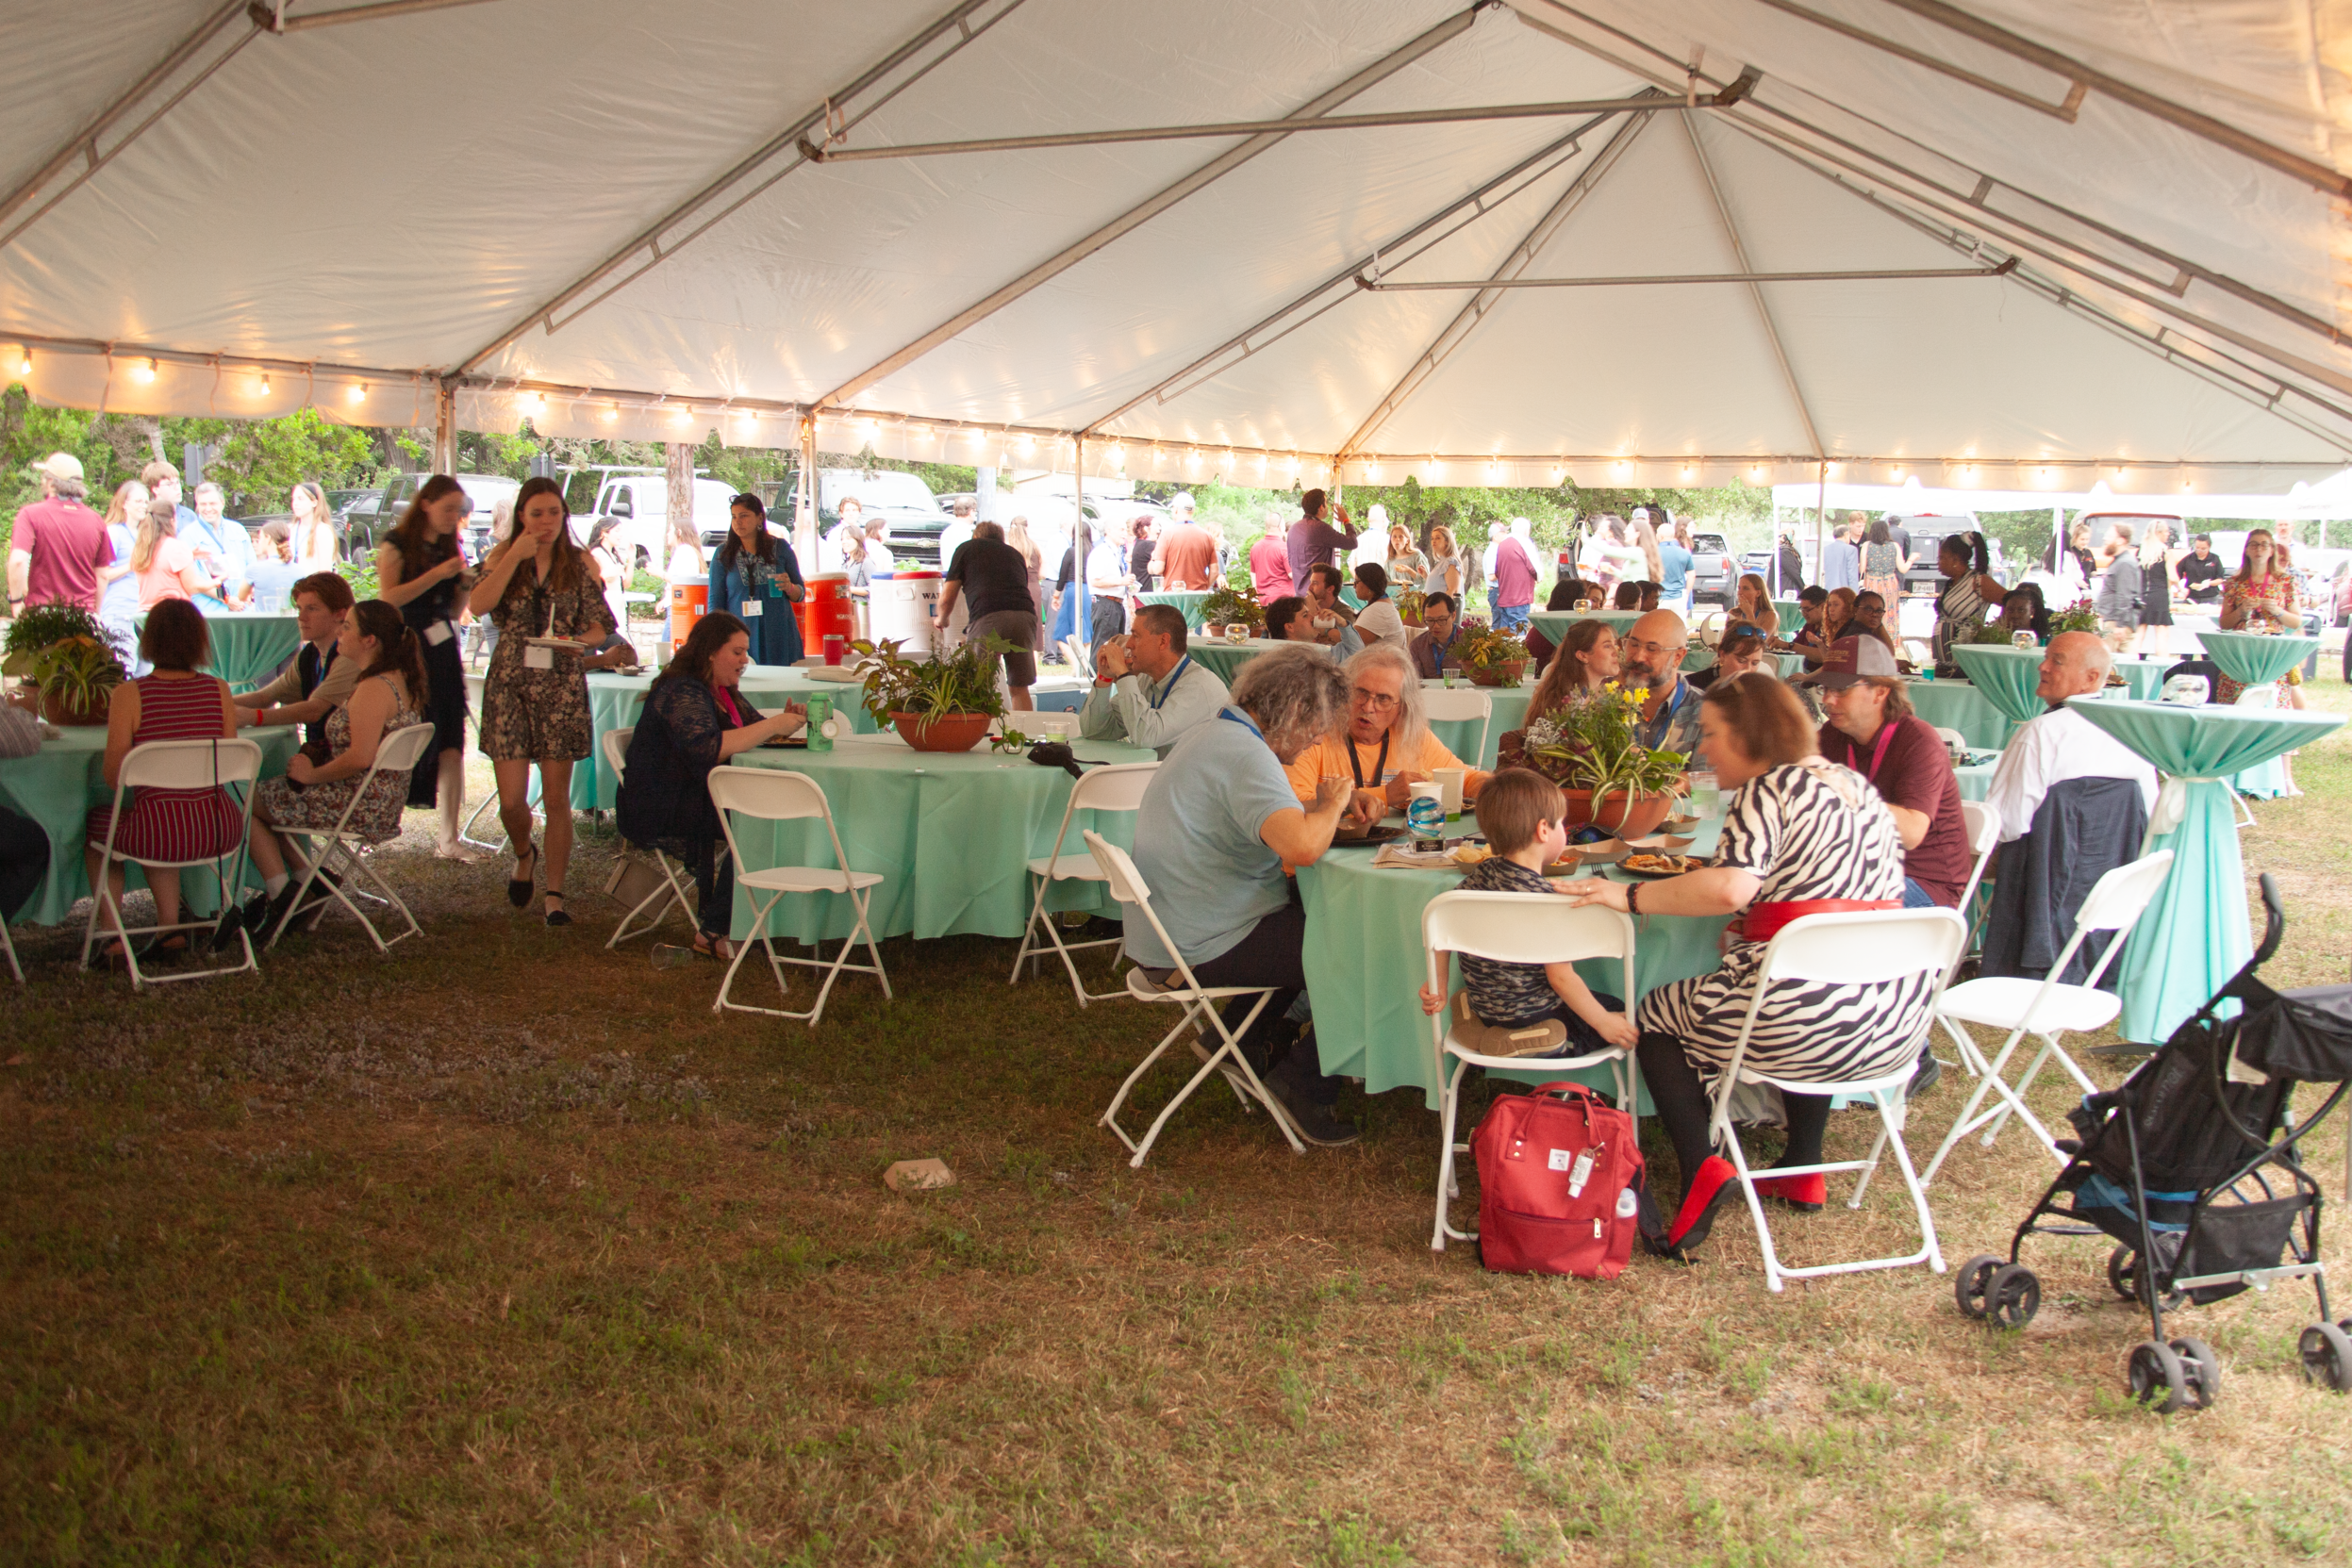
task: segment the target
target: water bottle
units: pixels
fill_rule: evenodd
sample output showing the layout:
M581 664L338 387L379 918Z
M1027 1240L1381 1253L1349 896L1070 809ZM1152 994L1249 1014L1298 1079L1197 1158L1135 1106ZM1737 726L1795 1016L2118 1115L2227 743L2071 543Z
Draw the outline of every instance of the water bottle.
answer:
M1433 850L1441 847L1445 821L1442 786L1433 781L1412 784L1407 811L1407 821L1416 848Z
M832 695L825 693L811 693L807 701L807 750L812 752L831 751L837 723L832 713Z

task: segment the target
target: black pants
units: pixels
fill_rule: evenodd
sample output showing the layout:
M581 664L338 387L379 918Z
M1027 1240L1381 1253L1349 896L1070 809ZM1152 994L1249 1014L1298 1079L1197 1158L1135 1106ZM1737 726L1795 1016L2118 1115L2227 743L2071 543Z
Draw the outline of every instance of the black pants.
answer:
M0 918L11 918L31 900L43 883L51 859L51 846L46 834L37 821L10 810L0 808Z
M1103 643L1126 631L1127 614L1124 600L1116 596L1095 595L1091 597L1089 648L1098 652Z
M1675 1145L1681 1180L1681 1193L1686 1195L1700 1165L1714 1152L1709 1134L1713 1105L1704 1081L1675 1035L1645 1031L1639 1038L1635 1054L1656 1114ZM1796 1165L1819 1163L1831 1101L1829 1097L1782 1094L1788 1131L1786 1146L1779 1164Z
M1194 976L1204 986L1267 986L1275 989L1254 1022L1236 1037L1254 1070L1264 1077L1267 1070L1267 1040L1305 986L1303 953L1305 914L1293 885L1290 904L1262 918L1247 936L1217 957L1192 966ZM1313 1104L1328 1105L1335 1101L1339 1080L1323 1075L1308 1048L1302 1046L1286 1057L1278 1071L1286 1087ZM1247 1014L1256 999L1241 998L1228 1003L1224 1014L1229 1029Z

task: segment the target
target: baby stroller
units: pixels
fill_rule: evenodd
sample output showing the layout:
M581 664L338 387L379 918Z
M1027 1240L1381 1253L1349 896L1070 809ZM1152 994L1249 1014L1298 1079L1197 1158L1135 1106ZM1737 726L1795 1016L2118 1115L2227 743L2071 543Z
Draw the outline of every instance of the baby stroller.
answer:
M2009 1260L1981 1254L1962 1266L1955 1285L1960 1309L1973 1318L2013 1329L2031 1321L2040 1305L2041 1282L2017 1261L2026 1235L2112 1235L2107 1278L2118 1296L2146 1306L2153 1332L2129 1354L2128 1374L2132 1397L2162 1412L2212 1404L2219 1388L2219 1362L2203 1340L2165 1337L2164 1312L2182 1303L2208 1304L2279 1279L2309 1277L2316 1292L2321 1320L2302 1333L2299 1351L2306 1378L2340 1392L2352 1392L2352 1321L2331 1322L2319 1244L2321 1186L2304 1168L2297 1145L2343 1101L2352 1078L2352 985L2277 993L2255 977L2281 942L2285 921L2273 879L2260 879L2267 928L2256 954L2115 1091L2088 1096L2070 1116L2080 1137L2058 1143L2070 1160L2015 1232ZM2288 1103L2299 1081L2337 1085L2316 1112L2297 1122ZM2232 998L2242 1004L2239 1017L2219 1019L2218 1005ZM2046 1215L2081 1223L2043 1224Z

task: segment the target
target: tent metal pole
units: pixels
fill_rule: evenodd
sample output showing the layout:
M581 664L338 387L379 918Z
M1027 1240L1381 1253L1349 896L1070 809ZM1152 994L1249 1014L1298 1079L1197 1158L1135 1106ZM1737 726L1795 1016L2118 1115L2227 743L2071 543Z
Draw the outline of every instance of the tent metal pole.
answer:
M799 423L800 479L797 487L795 517L796 552L803 562L819 562L819 479L816 421L812 415L803 415Z
M1085 430L1073 433L1073 588L1077 596L1072 635L1080 646L1092 649L1088 559L1090 544L1084 507Z
M843 382L817 402L820 408L837 406L964 332L1280 142L1288 132L1271 132L1248 139L999 289L872 366ZM1300 107L1289 119L1314 120L1379 84L1468 30L1487 0L1480 0Z
M207 17L141 77L58 149L37 171L0 200L0 223L7 222L79 158L85 166L32 215L0 237L0 249L10 244L61 201L93 176L264 30L257 23L105 153L100 153L97 139L196 57L227 25L246 13L243 0L231 0Z
M1203 139L1502 121L1598 114L1681 112L1729 107L1739 100L1720 94L1692 102L1663 96L1578 100L1350 115L1330 115L1303 122L1288 118L856 148L825 147L803 139L800 151L813 161L830 163Z
M1815 517L1815 549L1816 573L1823 558L1826 509L1826 480L1828 466L1824 461L1817 468L1817 488ZM1797 586L1800 589L1804 585L1800 582ZM1776 563L1778 553L1776 540Z
M1376 282L1358 276L1358 289L1375 293L1486 289L1629 287L1649 285L1785 283L1951 279L1980 279L2005 276L2019 265L2013 256L1997 265L1979 268L1864 270L1807 272L1749 272L1640 276L1636 275L1576 278L1460 280L1416 282Z
M1746 284L1815 456L1826 457L1826 452L1810 406L1785 351L1784 343L1759 283L1752 281ZM1683 125L1727 239L1742 272L1754 270L1717 178L1695 127L1686 119Z
M455 383L454 379L444 378L436 384L433 450L434 472L454 475L457 465L456 450L457 442Z
M1614 168L1650 120L1646 116L1627 119L1494 271L1491 281L1504 280L1524 270ZM1341 458L1357 452L1474 331L1494 303L1495 295L1482 288L1397 381L1338 450Z
M274 7L255 3L249 8L256 20L271 32L290 34L353 22L373 20L484 3L488 0L380 0L291 17L283 15L285 0L278 0Z
M958 35L940 54L848 122L853 125L988 30L1022 2L1004 0L996 15L975 25L966 19L998 0L963 0L815 109L793 122L725 173L681 202L592 269L534 309L457 366L460 372L471 372L538 323L554 332L557 315L639 255L648 256L644 263L579 308L584 311L669 259L721 221L806 163L799 157L665 246L661 237L798 141L811 127L823 124L826 109L863 93L951 30Z

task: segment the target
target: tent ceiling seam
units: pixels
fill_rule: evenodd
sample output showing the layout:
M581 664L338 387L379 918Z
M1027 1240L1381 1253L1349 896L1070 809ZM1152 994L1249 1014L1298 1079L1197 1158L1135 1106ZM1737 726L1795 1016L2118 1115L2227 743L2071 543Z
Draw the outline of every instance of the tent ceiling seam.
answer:
M1826 456L1826 449L1809 404L1786 351L1781 337L1760 284L1750 281L1747 287L1792 399L1816 456ZM1755 271L1696 125L1686 119L1682 124L1714 208L1741 271Z
M1032 268L888 356L848 379L817 401L820 407L836 407L1143 224L1282 140L1285 132L1253 137L1216 157L1071 245ZM1366 91L1466 31L1492 0L1477 0L1475 5L1429 29L1304 105L1289 118L1314 119Z
M1523 270L1600 184L1651 120L1647 114L1629 118L1529 229L1494 272L1491 279L1502 279ZM1447 326L1443 328L1340 446L1339 456L1343 461L1382 427L1474 331L1496 297L1483 289L1466 304Z
M552 334L556 328L555 315L621 267L628 259L652 246L654 260L596 295L565 319L567 324L661 264L805 163L795 148L800 138L837 105L865 92L955 26L962 34L936 58L922 63L879 100L848 123L854 125L951 58L1018 8L1023 0L964 0L812 110L799 118L716 179L672 207L624 245L456 366L459 372L471 372L540 323ZM661 237L787 150L795 152L791 162L665 249L658 246ZM994 4L1001 7L976 32L966 25L970 15Z

